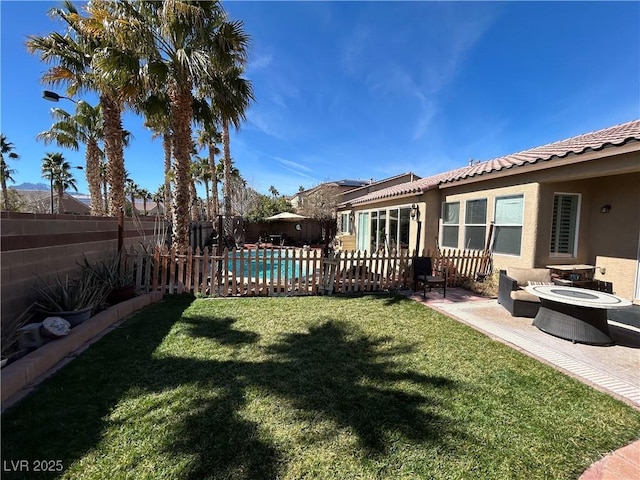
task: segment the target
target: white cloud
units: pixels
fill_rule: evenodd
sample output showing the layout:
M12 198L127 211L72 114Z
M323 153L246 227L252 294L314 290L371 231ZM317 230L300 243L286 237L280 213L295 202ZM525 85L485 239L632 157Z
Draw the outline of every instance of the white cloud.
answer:
M300 163L274 156L273 158L290 170L295 172L303 176L306 176L312 178L307 175L300 172L299 173L299 169L305 172L313 172L313 170L305 165Z
M273 54L269 53L262 53L256 55L250 59L247 65L247 72L251 72L255 70L259 70L271 65L273 58Z
M345 46L343 50L343 57L342 59L347 73L351 75L357 73L362 64L365 50L371 40L371 32L369 28L363 25L358 25L347 37L345 40Z

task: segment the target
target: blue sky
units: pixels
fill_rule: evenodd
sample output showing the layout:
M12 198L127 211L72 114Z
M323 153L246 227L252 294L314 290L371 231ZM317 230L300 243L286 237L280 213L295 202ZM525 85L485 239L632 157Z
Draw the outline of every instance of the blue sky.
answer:
M248 110L248 122L232 136L231 151L239 170L253 188L266 194L272 184L282 194L294 194L300 186L309 188L327 180L384 178L411 171L422 177L466 165L469 159L486 160L598 129L640 118L640 2L224 2L230 18L243 20L252 40L247 76L253 83L257 102ZM60 151L75 165L84 165L84 152L74 152L36 142L34 136L52 125L49 109L56 105L42 100L40 78L45 66L23 46L28 34L42 35L63 27L45 14L55 2L1 1L1 130L15 146L22 159L11 164L16 182L45 182L40 175L41 158L49 151ZM139 118L128 113L123 126L135 134L131 146L125 150L125 166L137 184L154 192L162 182L162 151L160 142L152 139ZM79 190L88 191L80 171ZM71 102L63 100L57 105L71 110Z

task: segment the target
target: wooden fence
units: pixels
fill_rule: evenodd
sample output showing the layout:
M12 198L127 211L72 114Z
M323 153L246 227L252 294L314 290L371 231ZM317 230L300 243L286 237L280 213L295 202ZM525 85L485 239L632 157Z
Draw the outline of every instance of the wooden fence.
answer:
M164 293L191 293L211 296L302 295L388 291L412 288L411 256L405 251L382 254L369 254L365 252L341 252L324 257L321 250L285 248L243 249L224 250L218 255L215 248L211 251L206 247L202 250L179 252L174 249L156 247L152 248L129 249L123 257L123 268L133 274L137 292L160 291ZM484 270L488 262L488 256L482 252L445 250L434 255L435 264L447 266L449 286L454 286ZM422 254L431 257L431 252L427 251Z

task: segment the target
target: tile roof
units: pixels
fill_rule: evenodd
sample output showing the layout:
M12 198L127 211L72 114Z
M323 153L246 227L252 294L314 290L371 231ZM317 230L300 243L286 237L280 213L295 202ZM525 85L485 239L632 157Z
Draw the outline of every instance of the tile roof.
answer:
M384 199L398 196L414 194L418 195L441 184L452 182L485 174L565 157L571 154L579 155L589 151L600 150L609 146L620 146L631 140L640 141L640 119L601 130L584 134L564 140L537 147L501 157L452 170L414 181L386 188L352 200L350 204L356 204Z

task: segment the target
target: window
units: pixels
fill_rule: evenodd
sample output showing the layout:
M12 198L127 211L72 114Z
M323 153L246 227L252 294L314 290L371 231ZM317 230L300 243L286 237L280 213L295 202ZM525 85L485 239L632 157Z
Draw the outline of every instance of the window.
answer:
M408 207L406 208L400 208L399 236L400 244L399 243L400 249L409 249L410 217L410 210L412 210Z
M349 213L341 213L340 218L340 232L344 234L350 234L352 230L351 225L351 217Z
M442 230L442 246L447 247L458 248L459 217L459 209L460 205L458 201L451 203L443 203L442 210L442 221L443 225Z
M361 212L358 213L357 242L356 246L358 250L362 251L369 250L369 212Z
M487 199L480 199L478 200L470 200L466 202L465 213L465 239L464 248L469 249L483 250L485 248L486 226Z
M495 228L494 252L503 254L520 255L521 251L522 224L523 222L523 195L497 198L495 206Z
M550 249L551 254L557 256L568 256L575 257L576 252L577 224L579 208L579 195L575 194L554 194Z
M358 218L356 236L356 248L361 251L374 252L395 251L409 248L410 207L402 207L358 213Z

